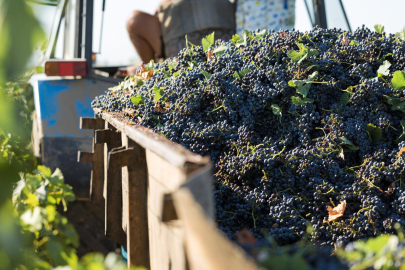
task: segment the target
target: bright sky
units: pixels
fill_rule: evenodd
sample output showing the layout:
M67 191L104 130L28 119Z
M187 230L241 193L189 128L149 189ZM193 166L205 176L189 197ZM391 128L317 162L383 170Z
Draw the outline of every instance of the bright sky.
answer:
M102 40L101 54L97 56L97 61L99 65L103 64L109 66L119 66L135 64L139 58L128 37L126 30L126 20L132 10L141 10L148 13L153 14L160 0L148 0L144 1L134 0L106 0L106 7ZM385 26L385 31L389 33L393 33L397 32L405 26L405 22L403 15L405 8L405 1L401 0L343 0L352 30L364 24L371 29L377 23ZM338 0L325 0L328 20L328 27L334 27L347 29L344 23ZM296 24L295 28L301 31L306 31L312 29L303 0L296 0ZM34 5L36 13L46 32L49 34L52 25L55 9L57 8ZM93 47L94 51L99 51L102 0L95 0ZM57 52L61 50L61 46L58 46ZM307 0L308 3L312 3L312 0Z

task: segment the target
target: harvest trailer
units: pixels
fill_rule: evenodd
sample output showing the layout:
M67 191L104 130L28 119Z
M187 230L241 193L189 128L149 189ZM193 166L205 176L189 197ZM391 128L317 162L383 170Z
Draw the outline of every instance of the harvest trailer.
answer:
M219 267L224 258L236 263L234 269L256 269L243 255L212 228L213 206L210 184L212 177L209 160L195 155L185 149L141 127L127 125L123 120L104 113L102 118L94 118L94 112L90 105L95 96L102 94L110 87L117 85L121 81L113 77L119 67L94 67L93 32L101 29L93 28L94 0L35 1L31 2L55 6L56 14L46 54L45 74L34 75L30 81L34 89L35 111L33 118L33 148L36 155L41 158L43 164L53 169L60 168L65 176L66 182L72 186L77 198L83 202L74 203L67 214L78 229L82 242L91 250L106 252L115 248L113 243L107 241L100 236L105 234L119 244L128 247L129 263L149 265L153 269L187 269L186 264L192 269L226 269ZM326 28L328 21L323 0L315 0L311 3L304 1L311 24ZM63 56L56 60L55 53L58 42L63 44ZM225 256L216 249L222 246L222 242L230 257ZM345 24L350 29L342 4L339 0ZM199 250L197 258L187 251L192 248ZM213 230L212 237L203 237L208 230ZM97 228L103 226L105 220L105 228L100 235ZM77 150L82 151L78 158L81 162L77 163ZM81 123L82 130L78 125L80 117L84 117ZM207 267L197 266L209 263ZM103 13L106 6L103 0ZM186 241L186 250L182 244ZM231 259L232 256L243 259ZM189 202L185 204L178 201Z

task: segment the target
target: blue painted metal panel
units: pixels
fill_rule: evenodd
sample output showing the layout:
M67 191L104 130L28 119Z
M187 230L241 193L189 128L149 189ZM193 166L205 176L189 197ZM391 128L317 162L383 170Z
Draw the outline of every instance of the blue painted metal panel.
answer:
M110 87L116 84L115 82L108 82L91 79L70 79L41 77L33 82L37 87L34 86L37 103L36 104L36 109L40 118L43 133L44 137L62 138L92 138L92 132L88 130L79 130L79 124L80 117L93 117L94 113L91 107L91 102L95 96L102 94Z

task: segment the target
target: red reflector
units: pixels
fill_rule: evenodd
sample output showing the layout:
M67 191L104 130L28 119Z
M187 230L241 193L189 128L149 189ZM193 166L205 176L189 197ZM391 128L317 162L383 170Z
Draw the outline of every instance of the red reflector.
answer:
M87 64L86 60L82 59L78 60L50 60L45 63L45 74L48 76L78 76L85 77L87 74Z

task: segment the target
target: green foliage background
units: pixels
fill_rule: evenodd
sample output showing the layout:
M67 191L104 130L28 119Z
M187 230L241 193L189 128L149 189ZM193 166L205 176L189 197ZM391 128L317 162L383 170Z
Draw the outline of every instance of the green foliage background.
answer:
M23 0L0 0L0 153L0 270L19 269L44 269L83 270L87 269L102 270L116 270L127 269L126 265L118 255L112 253L106 256L95 253L88 254L79 260L76 254L79 241L75 228L56 210L58 205L62 205L65 210L75 198L71 187L65 184L62 172L58 169L53 172L45 166L37 166L36 158L32 155L30 146L31 128L31 114L34 108L32 90L28 83L29 77L34 73L36 69L27 70L27 63L33 52L34 48L42 45L46 42L45 35L31 9Z

